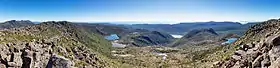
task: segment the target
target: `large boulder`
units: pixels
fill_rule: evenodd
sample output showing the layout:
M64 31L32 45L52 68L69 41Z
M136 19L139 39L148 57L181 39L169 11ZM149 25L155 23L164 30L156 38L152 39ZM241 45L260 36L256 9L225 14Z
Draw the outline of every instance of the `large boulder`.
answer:
M57 55L53 55L48 62L47 67L48 68L73 68L74 67L74 63L70 60L62 56Z

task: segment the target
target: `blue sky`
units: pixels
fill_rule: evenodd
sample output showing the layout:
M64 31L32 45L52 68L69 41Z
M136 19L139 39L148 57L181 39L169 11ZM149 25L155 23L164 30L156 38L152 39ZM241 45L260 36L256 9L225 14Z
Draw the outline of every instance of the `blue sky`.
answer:
M269 0L271 1L265 0L0 0L0 21L13 20L11 19L20 20L45 21L54 20L56 21L63 20L78 22L102 22L125 21L153 22L183 22L206 21L262 21L274 18L280 18L280 1L275 0Z

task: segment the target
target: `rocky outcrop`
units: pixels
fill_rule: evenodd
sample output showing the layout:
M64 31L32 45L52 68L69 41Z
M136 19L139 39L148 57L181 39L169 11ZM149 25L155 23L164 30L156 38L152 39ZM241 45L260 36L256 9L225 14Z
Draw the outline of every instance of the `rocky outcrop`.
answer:
M1 46L1 63L5 65L7 67L19 67L28 68L33 67L31 68L40 67L44 67L48 61L47 61L51 55L51 47L49 45L45 44L42 43L42 44L34 42L19 42L15 43L9 43L2 45Z
M221 63L220 64L216 64L217 67L224 68L267 68L279 68L280 56L280 31L279 33L280 25L280 20L273 19L275 20L270 20L256 25L251 27L246 33L244 36L243 36L234 44L232 45L238 45L239 47L236 51L231 57L231 58L225 61L221 61Z
M77 67L81 68L85 67L92 68L99 68L109 67L113 66L108 64L109 62L102 59L105 58L107 51L110 47L109 42L105 41L103 38L96 35L87 31L82 28L79 28L72 24L63 20L62 22L46 22L36 25L18 28L0 30L0 67L3 68L13 67L16 68L46 68L44 67L51 68L70 68ZM105 56L101 58L100 56Z
M70 60L62 56L56 55L52 55L54 56L51 56L46 67L47 68L73 68L74 67L74 63Z

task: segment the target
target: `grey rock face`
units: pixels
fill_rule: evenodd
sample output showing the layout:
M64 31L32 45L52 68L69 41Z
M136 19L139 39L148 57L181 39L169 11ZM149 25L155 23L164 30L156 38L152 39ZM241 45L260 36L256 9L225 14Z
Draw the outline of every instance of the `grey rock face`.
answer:
M235 52L235 54L240 55L242 55L246 53L246 52L242 50L239 50Z
M48 68L73 68L74 67L74 63L68 59L62 56L57 55L53 55L48 62L47 67Z
M232 58L236 60L241 60L241 56L233 55Z
M60 68L62 67L67 68L71 68L75 66L76 63L78 68L88 67L92 68L95 67L104 68L107 63L105 62L107 61L101 60L99 56L98 58L94 50L90 50L94 48L88 48L85 44L85 43L80 41L76 36L77 32L71 31L70 23L64 22L50 22L48 23L40 24L36 25L23 27L19 28L7 29L0 30L0 68L46 68L48 64L48 62L52 62L53 63L49 65L53 68ZM100 45L98 43L91 46L98 45ZM81 40L85 40L87 39L83 39Z
M236 41L238 43L234 43L237 45L241 45L237 51L233 56L237 55L237 52L241 58L242 59L236 59L232 58L225 61L219 65L217 65L218 67L229 68L237 67L238 68L279 68L280 62L279 57L280 59L280 30L279 32L280 26L280 19L273 19L255 25L250 28L243 36Z
M268 67L270 68L279 68L280 66L280 58L279 58L270 64L272 65Z
M252 68L250 67L257 68L269 68L267 67L273 68L277 68L279 67L280 49L279 43L280 41L280 36L279 35L275 36L271 36L267 38L265 39L267 40L262 40L256 43L251 44L247 44L243 46L241 46L241 48L234 53L236 54L231 57L233 58L224 63L219 66L221 67L225 67L240 68L247 67ZM265 44L262 43L265 42ZM244 62L245 61L247 62Z
M25 68L29 68L44 67L44 66L47 62L48 61L44 61L49 59L48 57L50 56L49 53L50 48L46 48L42 47L42 44L40 44L33 42L28 43L26 42L18 42L13 44L9 43L0 47L1 57L0 59L2 60L0 64L5 65L5 67L12 67L21 68L19 67Z

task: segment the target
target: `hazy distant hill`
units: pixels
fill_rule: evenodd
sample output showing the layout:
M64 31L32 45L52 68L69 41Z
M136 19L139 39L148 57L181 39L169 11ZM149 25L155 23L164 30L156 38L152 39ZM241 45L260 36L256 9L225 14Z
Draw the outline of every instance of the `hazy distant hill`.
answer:
M21 21L14 20L10 20L12 21L8 21L1 23L0 24L0 29L4 29L7 28L5 29L13 28L22 27L32 25L33 25L35 24L28 20L19 20Z
M187 23L171 24L138 24L126 25L122 25L124 26L134 28L141 29L145 29L149 30L154 31L166 32L170 34L179 34L183 35L190 31L191 30L201 28L212 28L218 33L233 33L241 35L243 34L245 30L247 30L250 26L255 24L256 23L241 24L237 22L216 22L210 21L212 22L199 22Z
M162 32L155 31L151 31L144 29L139 29L131 28L123 26L118 26L113 24L99 23L75 23L84 28L88 28L87 29L99 34L106 36L111 34L115 34L119 36L120 36L120 38L119 43L128 44L128 45L137 46L143 46L158 45L162 45L170 43L173 41L173 37L170 35L166 33Z
M90 30L105 36L107 35L114 34L119 34L117 35L123 34L121 35L128 33L129 33L129 29L125 27L114 26L101 24L86 23L74 23L84 27L88 28Z
M118 36L122 37L131 33L136 32L147 32L150 30L140 29L135 29L122 26L112 25L114 24L99 23L74 23L80 26L88 29L92 31L101 35L106 36L113 34L117 34Z
M131 33L120 39L122 40L118 41L121 43L130 45L135 46L146 46L161 45L165 45L170 43L173 42L174 38L170 35L166 33L155 31L150 31L146 32L137 32Z
M173 47L177 46L190 45L198 45L202 43L212 43L216 42L217 39L218 41L218 34L211 28L207 29L195 29L189 32L180 39L173 44L172 45Z

